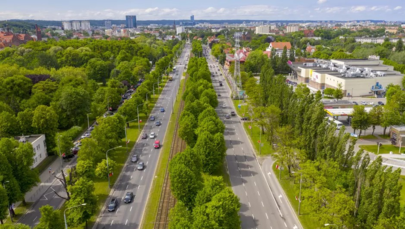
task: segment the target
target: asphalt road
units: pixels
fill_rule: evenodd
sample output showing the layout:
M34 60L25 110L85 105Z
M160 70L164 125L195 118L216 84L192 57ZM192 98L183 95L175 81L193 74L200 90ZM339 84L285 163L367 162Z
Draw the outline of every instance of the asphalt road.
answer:
M297 229L302 227L295 214L288 204L290 204L282 197L276 196L272 190L275 190L278 184L268 182L258 162L255 157L252 146L244 130L239 117L233 116L229 119L225 119L225 114L230 114L234 109L234 105L230 96L231 92L223 76L220 76L220 71L216 63L209 58L207 58L209 65L214 66L210 68L214 75L212 79L216 92L222 96L218 96L220 106L216 109L219 116L223 121L225 125L225 139L227 147L226 158L227 166L227 170L229 174L233 191L240 198L241 208L239 213L242 223L241 225L243 229L253 228L274 229L288 228ZM218 81L222 81L224 86L219 86ZM225 103L225 109L221 106Z
M114 212L109 212L104 208L98 217L98 221L93 228L105 229L138 228L141 222L153 179L160 152L163 147L170 147L163 145L158 149L154 149L153 145L155 140L159 140L163 144L163 141L173 107L173 103L178 91L180 81L184 68L190 46L187 44L178 61L177 72L174 76L172 81L167 83L151 114L157 117L155 121L148 121L143 130L149 135L152 131L157 135L156 139L139 139L131 151L131 155L136 154L139 156L139 161L144 162L146 166L144 170L140 171L136 169L136 163L131 163L130 156L121 174L114 187L114 190L108 199L108 202L112 198L118 198L118 209ZM122 201L127 192L133 192L135 197L132 203L126 204ZM158 120L162 122L162 126L156 126L154 122ZM160 112L161 107L165 108L165 112Z

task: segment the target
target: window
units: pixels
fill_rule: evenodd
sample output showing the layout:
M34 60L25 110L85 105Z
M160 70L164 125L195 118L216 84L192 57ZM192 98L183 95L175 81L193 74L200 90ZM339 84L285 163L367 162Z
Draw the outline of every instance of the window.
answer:
M46 141L44 139L43 144L45 148L46 146Z
M39 158L42 158L42 154L38 155L41 157Z

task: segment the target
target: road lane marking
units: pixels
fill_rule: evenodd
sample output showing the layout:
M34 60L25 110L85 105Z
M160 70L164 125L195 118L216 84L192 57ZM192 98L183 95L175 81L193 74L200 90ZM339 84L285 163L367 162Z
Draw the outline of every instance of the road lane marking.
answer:
M262 200L261 202L263 207L264 207L264 204Z
M112 220L110 226L112 226L112 225L114 221L115 220Z
M125 223L126 226L128 222L128 218Z
M244 186L245 186L244 182L243 185Z
M255 186L257 186L256 183L257 182L254 182Z
M150 157L152 155L149 155L149 159Z
M253 219L255 219L254 215L252 214Z
M34 223L37 217L35 217L33 221Z
M249 207L251 207L251 203L249 202L248 201Z
M269 176L272 174L269 172L268 175Z
M146 165L148 165L148 161L147 160Z
M282 203L281 199L282 197L281 193L279 196L279 198L281 203Z
M142 181L143 177L143 175L141 178Z
M245 190L245 194L247 197L247 192Z
M257 192L260 197L260 192L258 190Z
M132 175L131 178L132 180Z
M132 211L132 207L131 205L130 211Z
M140 186L140 184L138 187L139 190Z
M118 214L119 209L117 209L116 214Z
M269 214L265 213L267 219L269 219L268 215Z
M285 227L287 227L287 224L284 222Z

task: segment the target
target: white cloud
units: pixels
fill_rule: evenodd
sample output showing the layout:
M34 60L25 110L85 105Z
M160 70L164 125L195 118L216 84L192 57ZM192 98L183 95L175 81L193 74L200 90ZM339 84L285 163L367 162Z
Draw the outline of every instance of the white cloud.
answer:
M318 0L318 4L321 4L326 2L328 0Z
M397 6L393 9L395 10L399 10L402 9L402 6Z
M362 12L366 10L366 6L352 6L350 11L355 13Z

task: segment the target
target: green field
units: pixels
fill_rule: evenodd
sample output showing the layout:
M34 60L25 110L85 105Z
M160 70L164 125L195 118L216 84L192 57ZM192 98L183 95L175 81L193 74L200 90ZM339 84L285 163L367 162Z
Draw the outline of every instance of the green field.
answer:
M243 122L243 125L245 130L249 137L251 142L253 145L257 155L262 156L269 155L273 153L274 151L272 147L270 142L266 140L266 135L262 134L260 134L260 129L255 123L249 122ZM259 144L260 138L262 143L261 150ZM251 129L248 127L251 126Z
M375 154L389 154L392 150L393 154L399 154L399 147L398 147L391 145L382 145L379 150L379 153L378 151L378 147L375 143L375 145L360 145L359 147L364 150ZM405 153L405 148L404 146L401 150L402 153Z
M364 140L371 139L378 139L376 136L372 135L363 135L359 137L361 138L359 139L366 139Z
M250 117L249 113L248 112L248 107L247 103L244 103L243 100L233 100L233 102L235 109L237 113L240 117ZM238 107L239 104L241 104L241 108Z

